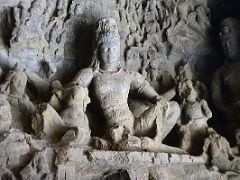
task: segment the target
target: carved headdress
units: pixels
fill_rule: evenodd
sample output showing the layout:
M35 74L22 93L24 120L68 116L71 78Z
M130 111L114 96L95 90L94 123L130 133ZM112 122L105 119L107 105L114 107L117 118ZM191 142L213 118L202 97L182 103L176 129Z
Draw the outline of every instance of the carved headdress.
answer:
M116 23L115 19L108 17L109 18L104 18L100 19L100 20L97 25L96 34L96 43L98 44L105 41L115 40L119 41L119 36L117 22Z
M99 53L98 52L102 44L106 42L113 42L118 44L118 45L120 49L120 38L118 30L118 28L116 20L110 17L106 17L99 20L96 26L96 32L94 40L95 41L93 45L94 45L94 51L91 65L96 71L99 67L99 61L98 57Z

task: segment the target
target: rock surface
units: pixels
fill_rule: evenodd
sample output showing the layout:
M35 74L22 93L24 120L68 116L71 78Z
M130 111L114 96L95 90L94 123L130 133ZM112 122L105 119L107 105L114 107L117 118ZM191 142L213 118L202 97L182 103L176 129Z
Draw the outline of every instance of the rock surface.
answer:
M0 179L117 179L169 180L174 179L195 180L204 179L239 179L240 173L239 92L239 50L240 14L238 8L240 4L238 0L88 0L0 0Z

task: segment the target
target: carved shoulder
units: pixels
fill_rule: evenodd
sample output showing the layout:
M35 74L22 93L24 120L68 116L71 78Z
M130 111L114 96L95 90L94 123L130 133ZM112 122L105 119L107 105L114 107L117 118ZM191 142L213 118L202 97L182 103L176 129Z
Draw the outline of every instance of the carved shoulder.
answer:
M145 77L139 73L137 72L129 71L125 70L129 75L132 81L132 83L135 83L140 85L144 83L145 79Z
M94 72L92 68L85 68L81 70L76 74L76 75L73 80L71 84L81 85L85 87L88 87L90 84L93 78Z

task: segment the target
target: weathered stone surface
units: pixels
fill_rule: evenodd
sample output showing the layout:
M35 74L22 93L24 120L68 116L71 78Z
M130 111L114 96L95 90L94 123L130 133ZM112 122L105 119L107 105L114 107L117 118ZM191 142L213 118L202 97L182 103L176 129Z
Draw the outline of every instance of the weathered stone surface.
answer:
M57 112L48 104L42 104L39 106L39 110L32 120L32 126L35 132L39 137L44 138L50 141L51 142L53 142L60 138L62 136L63 136L66 131L66 127L64 122Z
M215 133L216 134L212 134L206 139L204 147L204 155L206 156L208 163L209 163L216 166L218 168L223 172L231 171L237 173L239 176L240 168L240 158L232 153L230 146L227 140L223 137Z
M33 158L29 164L21 170L20 174L22 179L31 180L46 179L51 180L49 179L53 179L53 177L51 174L48 163L47 155L46 151L42 151L35 154Z
M17 180L17 179L9 169L1 167L0 170L0 178L2 179Z
M9 133L5 133L1 135L0 149L1 149L0 153L0 157L5 157L18 156L26 154L29 152L30 148L26 141L25 136L22 132L18 131L13 131Z
M10 105L8 101L7 100L6 96L2 95L0 95L0 134L5 133L3 132L8 132L11 124L12 122L11 106Z
M82 0L0 0L0 179L165 179L239 179L239 158L240 154L239 129L239 62L239 33L240 25L238 8L240 3L236 0ZM219 68L213 77L213 89L209 88L212 75L217 68ZM218 24L220 24L220 37L217 31ZM222 49L219 44L217 37L221 41ZM203 150L202 156L190 156L201 154Z
M57 156L58 175L58 179L61 179L64 175L64 171L67 176L66 180L67 179L71 179L75 173L75 179L96 179L110 177L115 173L118 178L117 174L121 171L126 171L125 178L127 173L128 179L134 179L138 178L143 179L149 179L150 177L154 177L158 179L175 179L173 178L182 179L219 179L224 177L220 173L208 171L204 165L204 161L202 157L195 157L187 155L182 155L163 153L139 152L133 152L121 151L123 152L103 151L93 150L82 157L86 158L74 158L78 156L86 151L79 149L75 148L61 149ZM63 164L66 164L65 169L63 169ZM69 173L74 172L72 175ZM61 157L65 157L64 159Z

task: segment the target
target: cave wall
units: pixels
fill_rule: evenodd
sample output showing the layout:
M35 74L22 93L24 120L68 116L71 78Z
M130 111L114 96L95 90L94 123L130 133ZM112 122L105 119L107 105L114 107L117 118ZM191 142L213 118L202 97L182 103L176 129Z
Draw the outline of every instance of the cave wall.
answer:
M202 81L209 87L213 72L223 64L223 54L219 44L218 35L218 25L223 18L231 16L240 18L238 9L240 2L237 0L112 0L3 0L0 3L0 66L5 70L13 69L16 64L28 74L34 73L41 78L44 83L48 83L56 79L62 81L64 86L80 69L91 65L93 49L94 24L102 17L114 17L118 23L121 40L121 65L127 69L141 73L160 94L171 88L176 86L176 68L184 62L189 62L194 78ZM193 157L189 156L151 153L132 152L86 151L76 148L50 148L40 140L29 141L29 136L20 132L11 132L9 136L4 137L1 142L2 148L0 159L7 168L11 169L16 176L20 176L19 172L22 171L21 177L28 176L28 170L37 171L38 161L44 160L43 164L49 164L50 172L59 179L69 179L84 176L88 179L102 177L108 178L118 176L124 176L128 179L146 175L145 179L160 179L163 173L165 178L171 177L176 178L180 173L181 179L188 177L189 179L204 178L220 179L223 175L205 166L203 157ZM211 126L215 128L215 124L222 126L218 130L226 127L218 121L219 115L212 105L210 97L209 103L214 115ZM31 100L37 105L35 97L28 94ZM37 100L40 102L44 101L41 93ZM11 158L16 153L17 159ZM141 168L146 168L140 173ZM141 160L144 155L145 159ZM48 160L52 162L44 162Z
M11 67L18 62L26 66L27 71L36 73L45 79L62 79L67 73L72 72L73 74L80 68L89 65L91 61L92 34L93 34L91 26L101 17L112 16L118 20L120 29L122 56L122 64L133 70L141 72L148 78L150 69L157 69L159 74L158 78L153 81L159 81L163 84L168 82L175 74L174 65L182 61L191 62L193 71L201 78L214 67L215 53L210 36L212 30L212 26L208 18L210 10L207 6L207 1L178 1L134 0L104 1L99 0L95 1L76 0L62 1L64 0L42 1L37 0L33 1L29 0L16 1L2 1L1 8L2 15L1 22L7 27L2 29L1 44L1 63L7 68Z

